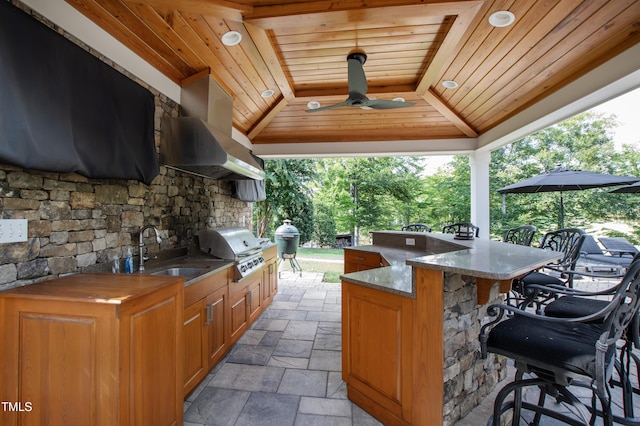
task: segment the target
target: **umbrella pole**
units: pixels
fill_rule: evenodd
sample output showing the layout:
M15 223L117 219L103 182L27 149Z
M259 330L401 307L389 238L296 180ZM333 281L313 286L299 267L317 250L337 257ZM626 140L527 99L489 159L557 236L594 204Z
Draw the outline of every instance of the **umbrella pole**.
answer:
M559 222L560 228L558 229L563 229L564 227L564 212L563 197L563 193L564 192L560 191L560 218Z

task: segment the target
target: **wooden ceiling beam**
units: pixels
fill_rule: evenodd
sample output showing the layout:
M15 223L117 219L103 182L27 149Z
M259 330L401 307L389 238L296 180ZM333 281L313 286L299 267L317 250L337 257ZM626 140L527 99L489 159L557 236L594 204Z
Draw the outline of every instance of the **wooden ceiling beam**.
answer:
M171 0L126 0L130 3L147 5L162 9L177 10L184 13L197 14L205 16L213 16L232 21L243 22L243 15L252 13L254 7L247 5L241 4L223 0L183 0L179 1Z
M267 127L276 116L288 105L288 101L284 98L281 98L252 128L247 135L252 140L259 135L262 130Z
M440 47L417 85L416 92L421 95L426 94L430 86L434 83L436 78L446 62L456 55L458 46L467 30L468 30L476 16L482 7L482 2L474 2L477 3L457 15Z
M295 98L292 87L283 70L279 60L278 56L271 43L267 33L264 29L255 26L247 22L245 26L267 67L271 73L285 100L292 100Z
M463 119L460 117L443 102L430 88L426 93L422 94L421 97L431 105L454 125L467 136L472 137L477 137L478 133Z
M331 25L358 22L367 22L417 18L425 16L459 15L470 9L475 9L483 0L456 1L451 0L345 0L338 2L331 0L314 1L263 6L254 6L253 12L245 15L246 20L264 28L295 27L318 25Z

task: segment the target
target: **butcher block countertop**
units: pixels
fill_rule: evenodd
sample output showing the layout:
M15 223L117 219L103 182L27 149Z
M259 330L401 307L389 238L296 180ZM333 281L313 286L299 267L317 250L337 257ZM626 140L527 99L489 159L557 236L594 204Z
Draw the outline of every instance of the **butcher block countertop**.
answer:
M76 274L56 279L26 286L13 288L0 293L4 297L23 297L44 298L52 300L72 300L105 304L122 304L129 300L149 294L161 288L179 281L184 282L184 277L139 274L84 273L86 274Z

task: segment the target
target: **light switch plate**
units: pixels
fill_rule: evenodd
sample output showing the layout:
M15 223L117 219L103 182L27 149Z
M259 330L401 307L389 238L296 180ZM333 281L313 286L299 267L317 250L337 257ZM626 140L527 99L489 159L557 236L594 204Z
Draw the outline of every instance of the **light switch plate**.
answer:
M26 242L28 239L28 223L27 219L0 219L0 243Z
M415 238L406 238L405 241L406 245L409 246L415 246Z

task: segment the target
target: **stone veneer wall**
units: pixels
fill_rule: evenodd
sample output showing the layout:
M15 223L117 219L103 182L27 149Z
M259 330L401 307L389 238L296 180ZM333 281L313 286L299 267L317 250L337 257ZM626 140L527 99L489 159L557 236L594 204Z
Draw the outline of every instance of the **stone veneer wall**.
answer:
M444 273L444 307L445 315L443 319L444 347L444 391L443 426L453 425L483 401L484 397L494 390L497 384L506 377L506 359L491 353L485 361L480 357L480 346L478 338L481 326L487 321L486 309L488 305L503 302L495 287L492 292L493 300L482 306L477 304L475 278L449 273Z
M149 224L158 227L163 242L158 245L149 233L145 241L151 255L165 249L187 248L194 231L207 228L234 226L251 227L252 204L232 199L230 183L194 176L161 166L160 173L149 186L133 180L89 179L74 173L59 173L30 170L0 164L0 219L28 219L28 242L0 244L0 290L16 286L30 284L64 274L87 271L110 271L110 262L114 255L124 256L129 246L136 256L140 226ZM179 105L97 53L71 36L32 12L28 7L14 0L15 4L39 20L151 91L155 97L155 148L159 147L161 117L167 115L178 116Z

